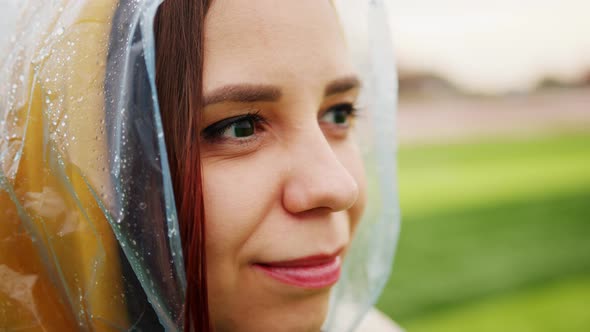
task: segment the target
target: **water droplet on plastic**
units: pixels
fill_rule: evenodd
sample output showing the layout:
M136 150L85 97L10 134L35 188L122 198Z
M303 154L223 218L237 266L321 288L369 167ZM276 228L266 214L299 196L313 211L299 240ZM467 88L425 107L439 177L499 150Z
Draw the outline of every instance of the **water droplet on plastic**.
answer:
M63 34L65 31L64 27L60 27L56 30L56 34L59 36L63 35Z
M139 203L139 207L141 210L145 210L147 208L147 204L145 202L141 202Z

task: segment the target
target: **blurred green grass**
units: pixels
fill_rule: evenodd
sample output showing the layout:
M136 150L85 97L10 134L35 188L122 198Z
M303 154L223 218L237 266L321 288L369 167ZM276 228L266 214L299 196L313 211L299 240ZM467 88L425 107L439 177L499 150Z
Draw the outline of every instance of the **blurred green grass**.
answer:
M425 319L419 320L404 326L408 331L417 332L428 332L432 331L449 332L454 332L463 330L483 332L512 331L527 332L548 331L569 332L588 331L590 326L590 316L588 312L590 293L590 277L576 277L546 284L540 287L515 291L502 296L495 297L486 301L481 301L468 306L463 306L443 313L431 315Z
M460 144L401 147L398 155L400 192L403 223L393 274L378 304L379 308L411 331L590 331L589 311L578 309L582 303L590 304L588 293L590 288L590 132L523 139L498 139L486 142ZM548 312L533 319L536 312ZM575 277L573 284L567 282Z

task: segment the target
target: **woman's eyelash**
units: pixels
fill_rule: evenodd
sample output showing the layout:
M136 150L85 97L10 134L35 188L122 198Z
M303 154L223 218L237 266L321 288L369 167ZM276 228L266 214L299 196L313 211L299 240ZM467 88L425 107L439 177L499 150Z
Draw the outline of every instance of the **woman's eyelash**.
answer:
M227 118L210 125L201 131L201 135L203 139L212 141L213 140L220 139L227 130L233 125L241 121L247 120L251 121L256 125L265 122L264 118L259 115L257 110L257 112Z
M347 115L353 118L358 117L361 112L362 114L362 108L352 103L340 103L342 104L337 104L330 107L324 111L323 115L324 114L331 111L343 111L347 113Z
M361 108L357 105L350 103L346 103L348 104L340 104L342 105L346 105L347 109L348 107L347 112L352 116L358 116L361 110Z

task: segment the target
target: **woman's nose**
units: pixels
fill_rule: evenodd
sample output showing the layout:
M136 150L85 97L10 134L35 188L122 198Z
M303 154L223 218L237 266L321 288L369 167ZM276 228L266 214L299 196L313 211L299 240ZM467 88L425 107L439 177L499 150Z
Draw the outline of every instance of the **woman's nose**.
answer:
M289 152L289 170L283 193L282 202L285 209L291 213L295 214L319 208L329 209L333 212L350 209L357 200L359 195L359 186L356 180L343 164L339 157L319 128L315 132L307 136L296 143L290 144L291 148ZM340 144L350 144L341 142Z

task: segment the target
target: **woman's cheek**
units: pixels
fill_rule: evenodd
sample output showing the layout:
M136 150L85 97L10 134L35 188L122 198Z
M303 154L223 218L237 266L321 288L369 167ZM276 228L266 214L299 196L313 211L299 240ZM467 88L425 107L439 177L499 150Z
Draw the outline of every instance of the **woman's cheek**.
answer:
M205 212L206 232L208 256L218 256L217 259L239 259L239 250L258 228L272 204L273 196L276 191L272 173L272 165L267 165L266 158L239 158L207 161L207 159L203 160L203 189Z
M348 210L348 214L351 225L351 232L353 237L357 226L361 219L365 209L367 201L367 182L365 174L364 162L363 162L360 150L355 142L351 142L342 147L342 150L336 150L340 160L356 181L358 186L359 192L357 200L352 207Z

